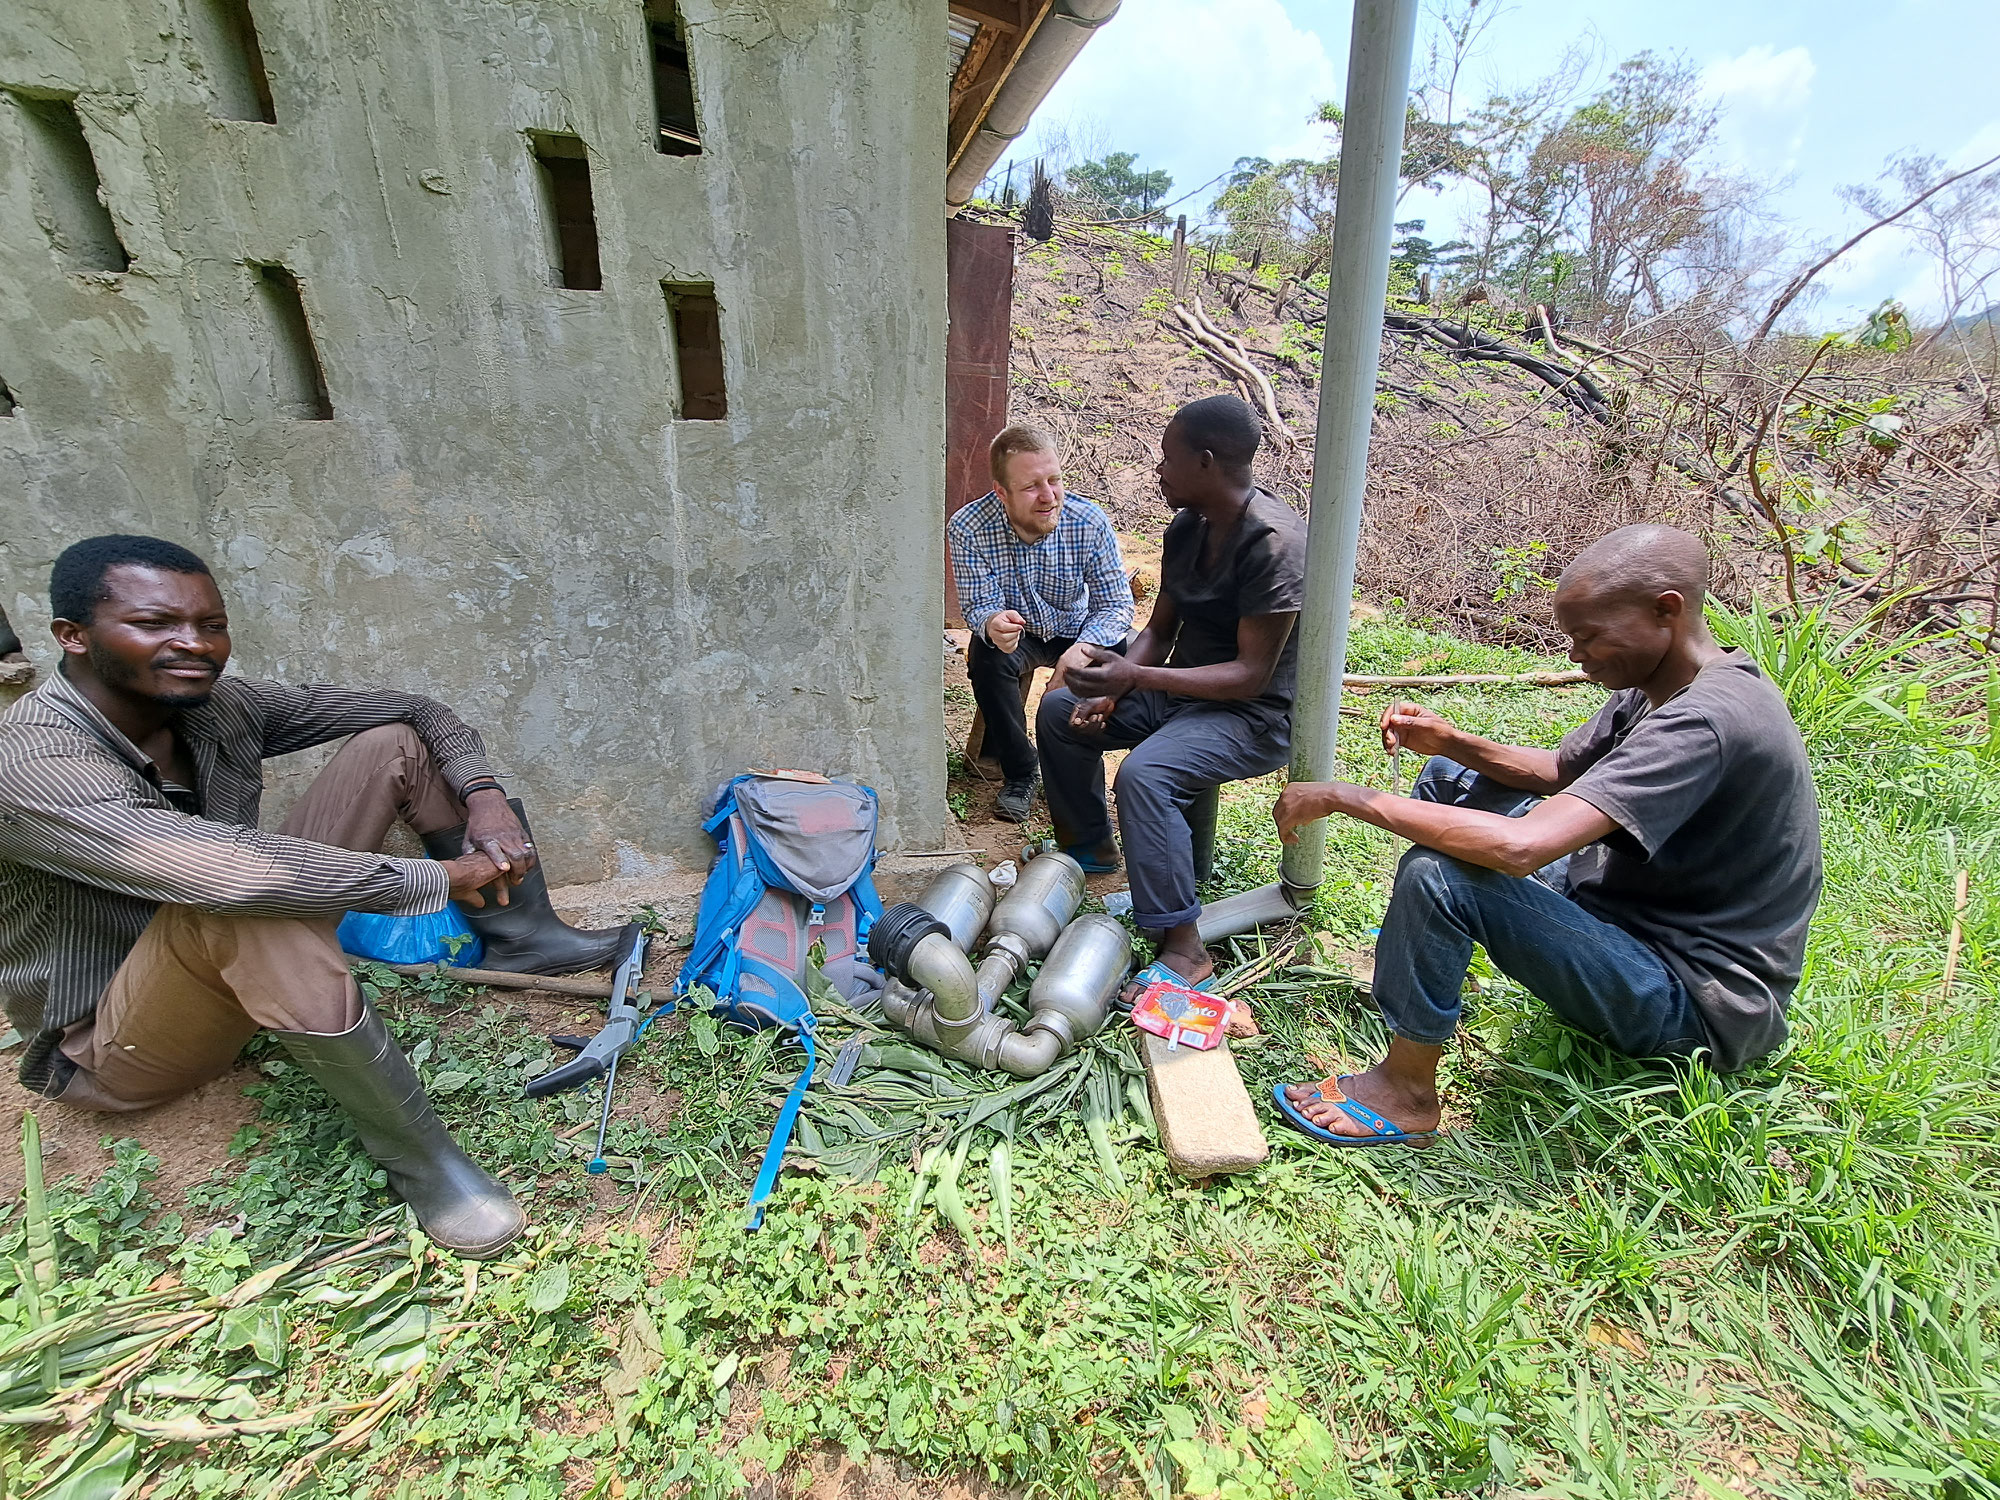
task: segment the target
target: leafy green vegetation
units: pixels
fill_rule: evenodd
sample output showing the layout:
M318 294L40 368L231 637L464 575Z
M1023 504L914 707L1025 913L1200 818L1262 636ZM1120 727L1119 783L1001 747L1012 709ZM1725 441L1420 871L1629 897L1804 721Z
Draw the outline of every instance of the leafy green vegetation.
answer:
M262 1116L180 1215L155 1212L145 1154L119 1145L95 1186L35 1184L0 1226L0 1396L7 1494L316 1495L515 1497L740 1493L766 1473L805 1490L804 1461L838 1451L1058 1496L1775 1496L2000 1494L2000 1380L1993 1367L1999 1230L2000 905L1990 890L2000 793L1983 688L1839 631L1759 616L1720 622L1794 692L1822 782L1829 881L1786 1051L1735 1077L1628 1062L1561 1028L1512 984L1483 972L1447 1077L1447 1136L1436 1149L1330 1152L1270 1122L1273 1159L1255 1174L1193 1185L1170 1176L1113 1034L1076 1063L1078 1109L975 1112L1012 1081L878 1048L854 1079L862 1115L899 1127L854 1181L824 1128L843 1095L819 1083L814 1125L760 1232L742 1230L747 1184L799 1050L683 1016L656 1024L624 1073L607 1180L585 1177L595 1099L519 1097L545 1053L497 1004L440 986L369 979L453 1127L525 1197L536 1226L510 1259L480 1267L442 1257L413 1232L332 1109L273 1049L256 1052ZM1373 1058L1383 1034L1366 1000L1327 956L1379 922L1395 844L1372 829L1336 828L1312 927L1326 934L1251 991L1265 1035L1237 1049L1251 1091ZM1357 627L1352 669L1365 672L1523 671L1547 660L1450 639L1393 619ZM1467 689L1426 700L1496 737L1548 744L1598 702L1594 689ZM1270 781L1233 787L1224 807L1217 889L1270 878ZM1350 695L1347 774L1387 783L1367 725L1384 695ZM1957 870L1973 871L1955 987L1941 985ZM829 1013L829 1042L866 1019Z

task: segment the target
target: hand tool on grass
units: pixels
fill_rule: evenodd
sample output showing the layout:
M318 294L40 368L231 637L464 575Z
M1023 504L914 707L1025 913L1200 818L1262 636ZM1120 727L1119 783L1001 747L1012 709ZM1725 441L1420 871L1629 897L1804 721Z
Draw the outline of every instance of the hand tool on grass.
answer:
M608 1170L604 1152L619 1057L641 1030L641 1016L632 996L642 972L648 938L643 928L638 931L629 954L614 973L608 1005L607 1024L592 1038L561 1035L550 1036L551 1043L577 1053L570 1061L528 1082L525 1091L529 1098L538 1098L575 1088L602 1076L605 1080L595 1154L587 1166L590 1173L600 1174Z

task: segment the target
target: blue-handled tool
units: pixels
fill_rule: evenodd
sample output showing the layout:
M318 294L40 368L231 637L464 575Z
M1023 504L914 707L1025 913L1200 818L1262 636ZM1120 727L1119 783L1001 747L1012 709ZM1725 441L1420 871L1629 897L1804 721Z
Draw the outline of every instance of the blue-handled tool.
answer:
M642 973L648 937L641 928L628 955L613 975L606 1025L588 1040L567 1036L552 1036L550 1042L576 1052L574 1059L529 1081L524 1091L529 1098L539 1098L579 1087L601 1076L605 1081L596 1151L587 1169L595 1175L607 1171L604 1150L619 1057L641 1029L641 1017L633 996Z

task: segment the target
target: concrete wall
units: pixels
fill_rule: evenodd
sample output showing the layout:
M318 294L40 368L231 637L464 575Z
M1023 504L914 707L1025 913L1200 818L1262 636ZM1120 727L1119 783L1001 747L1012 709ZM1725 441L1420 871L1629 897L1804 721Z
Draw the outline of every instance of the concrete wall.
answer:
M247 111L244 81L219 68L203 0L6 0L0 18L1 375L19 407L0 421L0 605L46 671L46 568L67 541L113 529L182 539L209 557L231 603L241 670L293 680L379 681L441 697L484 732L502 772L530 801L556 880L651 873L708 859L696 814L715 782L750 765L797 765L863 778L883 793L886 844L934 848L948 827L940 730L945 7L934 0L685 0L706 152L679 159L652 150L652 90L640 0L252 0L278 122L217 118ZM58 203L33 179L23 97L73 95L130 268L119 275L66 266ZM570 132L587 142L604 270L601 292L555 286L528 132ZM713 282L721 307L731 414L724 421L678 421L663 282ZM281 263L298 276L334 412L325 422L288 415L287 363L254 280L258 263ZM275 778L267 826L301 777Z

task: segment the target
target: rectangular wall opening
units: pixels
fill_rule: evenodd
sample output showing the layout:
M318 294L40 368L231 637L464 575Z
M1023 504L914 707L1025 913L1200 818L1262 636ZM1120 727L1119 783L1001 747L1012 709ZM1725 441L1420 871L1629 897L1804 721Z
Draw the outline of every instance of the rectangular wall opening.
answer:
M188 13L193 33L208 70L216 115L221 118L277 123L272 92L249 0L189 0Z
M548 220L552 228L551 247L554 253L552 272L556 286L594 291L602 288L597 228L595 222L587 147L577 136L537 133L530 134Z
M285 416L299 420L330 420L334 413L297 277L281 264L253 266L257 292L271 337L271 375L276 405Z
M14 416L18 407L16 399L4 380L0 380L0 419Z
M15 95L27 142L31 175L41 216L65 262L74 269L123 273L131 262L107 207L96 163L72 98L33 98Z
M663 284L675 348L682 420L719 420L727 416L723 355L718 304L712 284Z
M691 62L684 29L677 6L665 0L647 0L644 10L651 61L656 117L655 147L663 154L685 156L701 153Z

